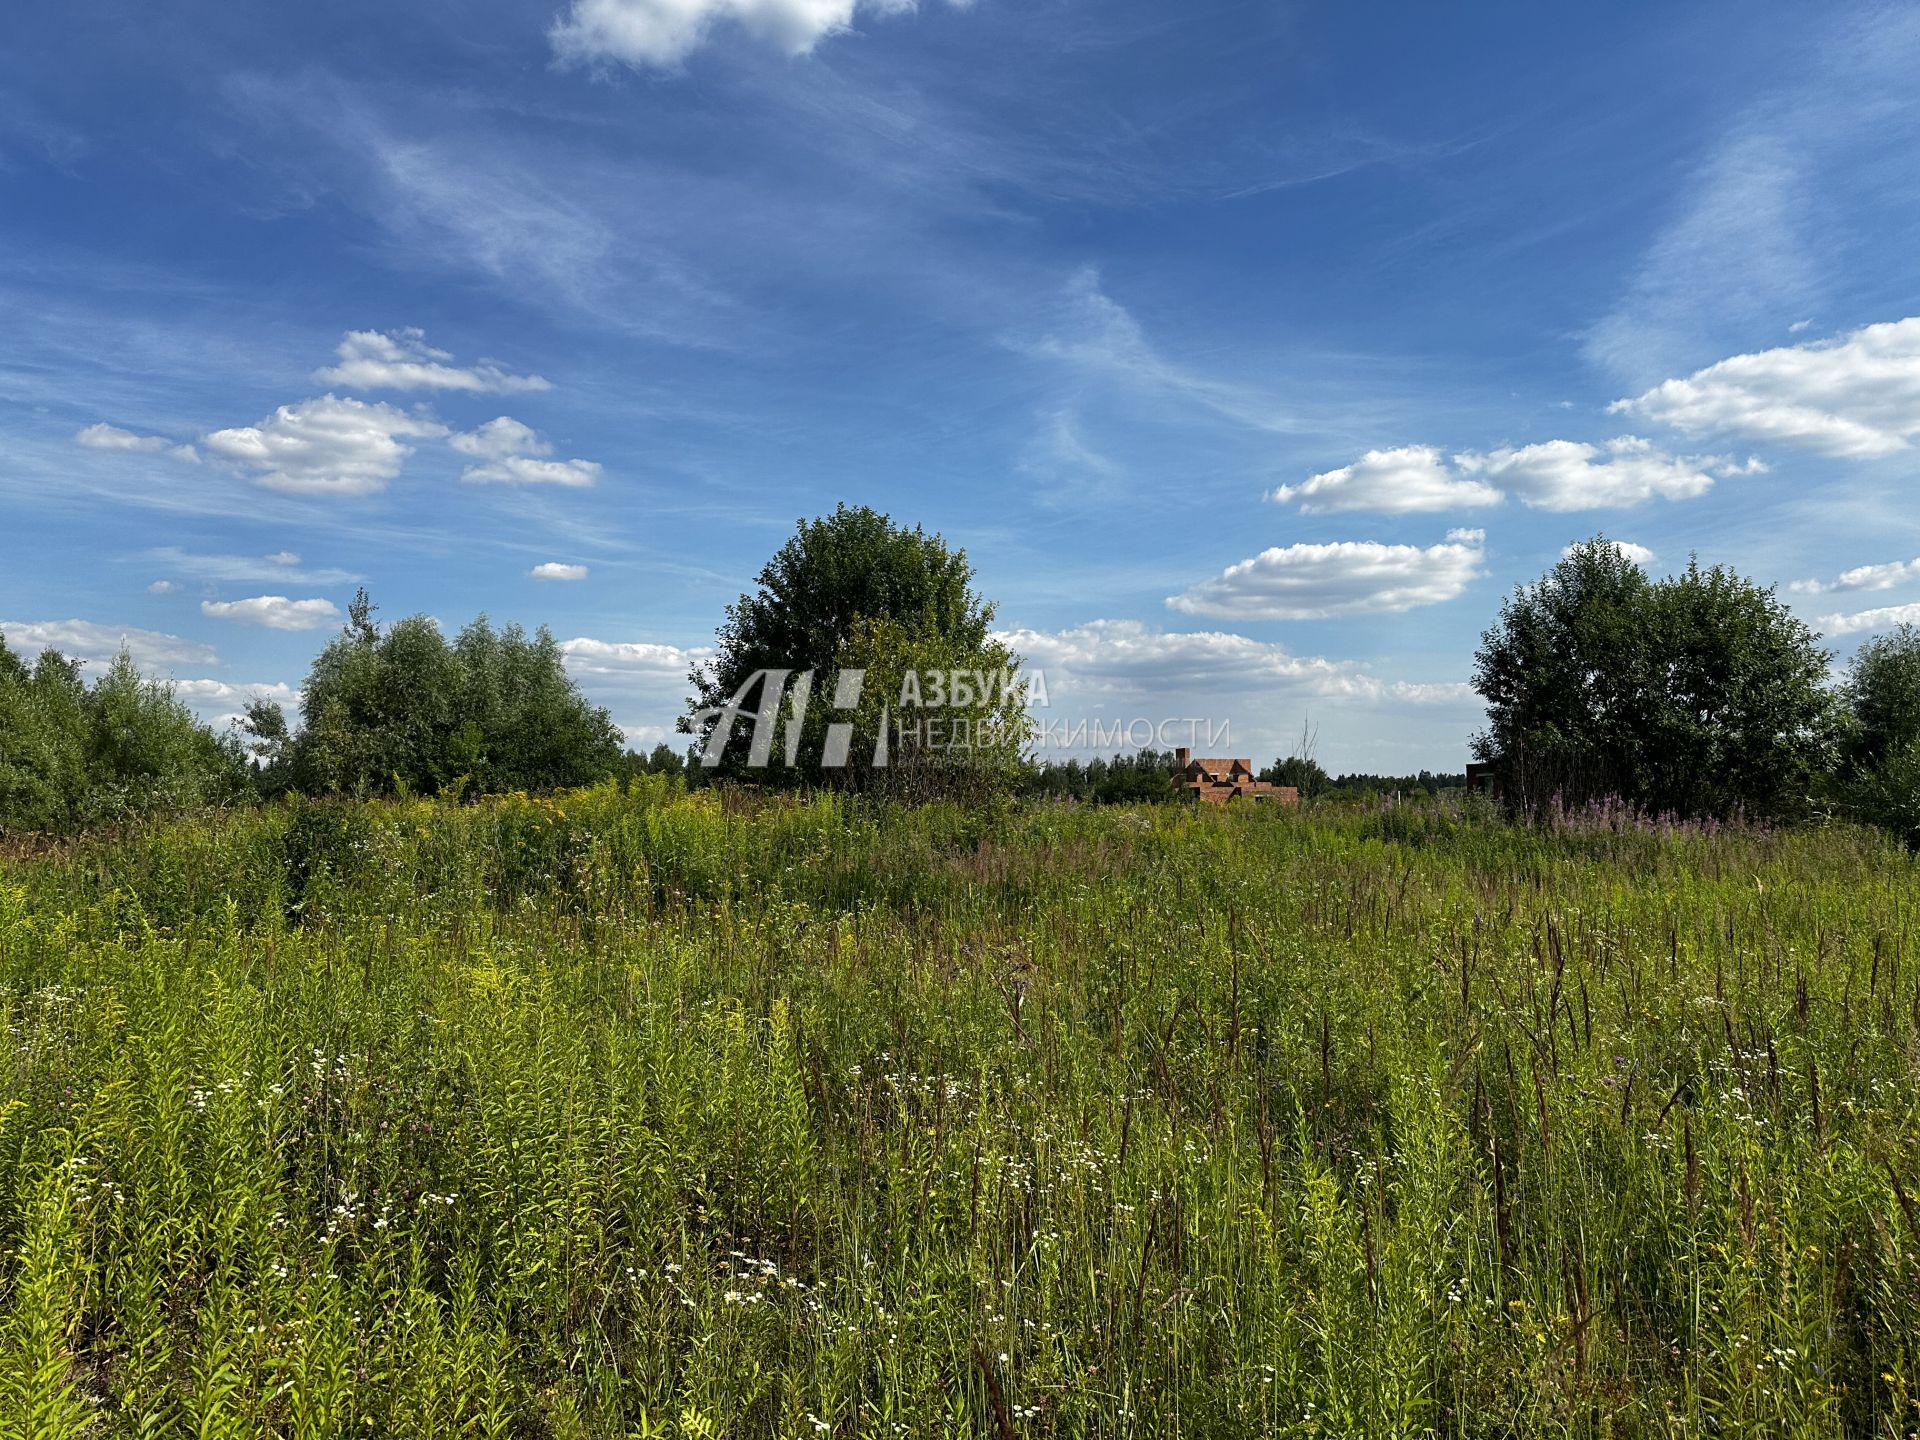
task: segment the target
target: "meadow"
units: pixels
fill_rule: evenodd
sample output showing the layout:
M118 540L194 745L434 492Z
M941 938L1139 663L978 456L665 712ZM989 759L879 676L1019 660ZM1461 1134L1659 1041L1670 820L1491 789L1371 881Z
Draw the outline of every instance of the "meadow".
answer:
M1920 869L1869 831L1666 828L1599 813L1532 830L1449 804L1307 810L871 807L846 798L750 799L644 779L540 801L287 804L11 849L0 864L0 1433L9 1436L987 1436L1510 1435L1907 1436L1920 1429Z

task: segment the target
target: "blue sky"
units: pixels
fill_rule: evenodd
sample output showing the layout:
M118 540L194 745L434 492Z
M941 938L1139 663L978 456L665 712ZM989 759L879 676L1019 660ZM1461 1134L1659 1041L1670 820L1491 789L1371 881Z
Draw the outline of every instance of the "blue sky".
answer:
M256 692L289 698L361 582L383 611L550 625L582 682L643 745L669 733L687 665L797 517L867 502L965 545L1017 646L1049 676L1050 721L1191 717L1230 725L1231 749L1269 759L1311 724L1333 769L1457 768L1479 712L1462 682L1502 595L1596 531L1645 548L1658 572L1698 554L1773 582L1840 652L1920 607L1920 40L1915 7L1740 5L1403 7L1096 0L477 0L407 7L73 4L13 9L0 27L0 624L16 649L51 642L98 659L123 642L211 718Z

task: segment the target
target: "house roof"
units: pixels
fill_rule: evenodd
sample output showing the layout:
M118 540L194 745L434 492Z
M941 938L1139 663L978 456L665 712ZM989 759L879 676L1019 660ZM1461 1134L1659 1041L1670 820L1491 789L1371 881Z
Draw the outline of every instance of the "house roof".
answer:
M1253 772L1250 760L1242 758L1211 758L1193 757L1188 762L1188 768L1198 767L1203 773L1210 775L1231 775L1236 767L1246 771L1250 776Z

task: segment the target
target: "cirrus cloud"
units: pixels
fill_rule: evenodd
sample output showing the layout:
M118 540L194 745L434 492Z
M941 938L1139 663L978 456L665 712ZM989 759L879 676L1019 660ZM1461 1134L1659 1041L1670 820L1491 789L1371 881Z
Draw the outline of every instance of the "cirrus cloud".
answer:
M1187 613L1241 619L1319 619L1350 615L1399 612L1456 598L1483 573L1483 530L1453 530L1444 543L1427 547L1373 542L1303 543L1269 549L1166 601L1171 608Z

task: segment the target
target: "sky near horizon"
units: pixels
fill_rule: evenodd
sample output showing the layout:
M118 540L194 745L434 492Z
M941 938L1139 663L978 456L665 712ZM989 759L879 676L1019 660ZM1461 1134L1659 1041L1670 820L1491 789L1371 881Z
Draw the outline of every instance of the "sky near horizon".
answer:
M1861 639L1920 611L1920 6L1752 4L1362 8L1259 0L455 0L422 6L70 3L0 18L0 631L16 651L50 644L100 662L122 644L211 719L261 693L287 702L362 583L382 612L550 626L580 682L643 747L671 736L688 666L796 519L863 502L964 545L1014 647L1047 675L1049 725L1194 718L1259 760L1289 751L1307 726L1332 770L1458 769L1481 713L1467 685L1476 641L1509 591L1597 532L1630 546L1652 572L1723 561L1771 585L1845 657Z

